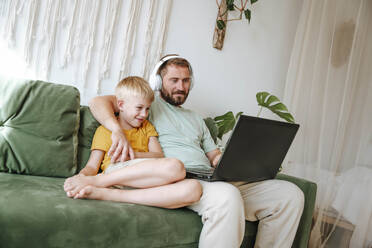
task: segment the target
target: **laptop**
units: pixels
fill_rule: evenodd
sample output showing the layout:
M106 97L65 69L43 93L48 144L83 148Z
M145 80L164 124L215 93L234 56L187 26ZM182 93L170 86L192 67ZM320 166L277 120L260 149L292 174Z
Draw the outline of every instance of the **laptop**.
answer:
M240 115L238 120L226 145L226 147L216 168L212 168L209 170L187 169L187 177L208 181L231 181L229 182L243 181L248 183L260 181L268 179L272 179L276 176L298 130L300 125L244 115Z

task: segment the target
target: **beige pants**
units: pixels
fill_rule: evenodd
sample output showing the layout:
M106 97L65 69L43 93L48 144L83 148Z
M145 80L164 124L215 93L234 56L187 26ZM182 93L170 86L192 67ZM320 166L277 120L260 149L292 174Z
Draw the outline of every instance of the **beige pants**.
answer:
M230 248L239 247L244 237L245 220L254 221L260 220L256 240L255 247L271 248L276 247L282 248L291 247L294 239L303 209L304 199L303 192L295 185L289 182L280 180L267 180L262 182L232 186L232 184L224 182L210 182L200 181L203 187L203 194L199 202L188 207L202 216L203 228L200 235L199 243L199 247L204 248Z

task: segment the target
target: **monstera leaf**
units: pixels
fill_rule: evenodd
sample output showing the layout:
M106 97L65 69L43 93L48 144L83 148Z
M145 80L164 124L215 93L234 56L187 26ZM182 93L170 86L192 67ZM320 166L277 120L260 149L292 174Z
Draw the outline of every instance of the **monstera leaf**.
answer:
M209 130L212 137L215 143L217 144L218 128L214 120L210 117L204 119L206 125Z
M293 117L288 111L287 107L282 103L280 101L277 97L267 92L259 92L256 94L256 98L259 106L264 107L270 110L281 118L287 121L287 122L294 123L294 119ZM261 110L259 113L260 114Z
M229 111L223 115L215 117L214 119L218 128L218 133L217 137L222 140L222 136L234 128L237 119L242 113L243 112L239 112L235 117L233 113L234 112Z
M204 119L205 122L210 132L213 139L216 144L218 143L217 141L222 139L223 135L227 133L233 129L238 118L243 112L239 112L234 116L233 112L230 111L221 116L217 116L213 119L209 117Z

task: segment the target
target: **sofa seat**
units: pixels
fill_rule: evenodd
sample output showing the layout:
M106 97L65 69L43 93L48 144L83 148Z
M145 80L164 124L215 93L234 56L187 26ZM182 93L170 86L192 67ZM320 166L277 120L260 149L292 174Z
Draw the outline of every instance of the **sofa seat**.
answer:
M112 248L117 247L196 247L202 225L200 217L189 209L169 210L132 204L119 203L106 201L86 200L74 200L67 197L63 189L64 178L58 178L0 173L0 221L1 225L0 240L0 247L59 247L63 248L70 247L108 247Z
M67 197L63 189L64 178L48 177L4 173L0 173L0 241L1 247L87 247L108 247L112 248L119 247L123 248L148 247L198 247L198 240L202 225L200 218L197 214L186 208L170 210L133 204L91 200L74 200ZM315 199L316 185L305 180L279 174L276 179L292 181L298 185L304 192L306 197L305 208L293 247L306 247L310 228L306 223L311 217ZM241 247L253 247L258 226L258 222L246 222L244 240Z

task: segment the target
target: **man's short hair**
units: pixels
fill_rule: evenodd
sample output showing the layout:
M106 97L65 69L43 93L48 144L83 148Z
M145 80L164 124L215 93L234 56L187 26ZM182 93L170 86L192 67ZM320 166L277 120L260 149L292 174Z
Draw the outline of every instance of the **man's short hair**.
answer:
M154 99L154 93L147 81L140 77L135 76L131 76L123 79L118 83L115 89L115 94L118 100L125 100L126 97L130 96L141 97L145 99L147 99L152 102Z
M190 75L191 76L192 76L192 72L190 63L185 59L183 58L174 58L170 59L165 62L159 67L158 74L163 78L164 76L167 72L167 66L172 65L183 67L187 67L189 71Z

